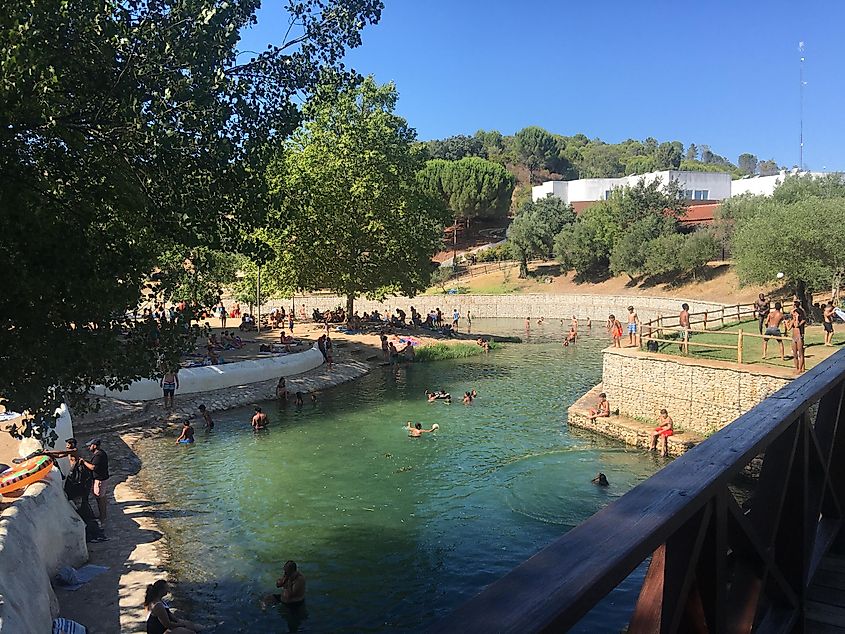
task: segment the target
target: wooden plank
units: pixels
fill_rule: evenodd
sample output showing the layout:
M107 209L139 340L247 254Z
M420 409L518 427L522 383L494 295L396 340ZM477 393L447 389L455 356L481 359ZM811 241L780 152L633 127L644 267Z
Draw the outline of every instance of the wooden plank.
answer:
M812 598L815 587L819 587L836 589L843 592L843 599L845 599L845 573L823 569L819 568L817 571L810 589L808 593Z
M835 607L845 608L845 593L842 588L817 585L815 584L808 589L808 600L829 605Z
M827 604L814 601L806 601L805 606L806 618L818 622L839 627L845 627L845 607L833 606Z
M845 627L832 625L818 621L810 620L808 619L805 623L804 631L814 634L841 634L845 633Z

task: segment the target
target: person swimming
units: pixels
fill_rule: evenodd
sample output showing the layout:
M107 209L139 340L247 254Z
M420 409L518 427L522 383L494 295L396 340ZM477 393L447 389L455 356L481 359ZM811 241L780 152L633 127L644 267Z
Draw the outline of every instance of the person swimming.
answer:
M439 429L439 425L435 424L434 423L430 429L423 429L421 423L417 422L416 424L412 425L411 421L408 421L406 429L408 430L409 437L415 438L420 437L424 433L431 433Z
M473 398L470 392L466 391L463 397L463 404L472 404L473 400Z
M255 413L251 420L251 424L254 431L265 430L269 424L268 416L264 413L263 413L260 407L255 407Z
M591 480L591 482L600 486L609 486L609 483L605 474L601 472L599 472L596 477Z
M433 392L426 390L425 392L428 402L432 402L436 400L445 399L451 399L450 394L441 389L439 391Z

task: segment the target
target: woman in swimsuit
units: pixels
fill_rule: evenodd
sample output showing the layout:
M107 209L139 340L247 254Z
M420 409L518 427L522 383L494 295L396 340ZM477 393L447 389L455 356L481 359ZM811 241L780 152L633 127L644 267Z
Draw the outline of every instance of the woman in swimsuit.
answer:
M191 622L173 618L172 613L162 599L170 592L169 586L165 580L159 580L147 586L145 595L144 606L148 613L146 624L146 634L190 634L201 631L202 627Z

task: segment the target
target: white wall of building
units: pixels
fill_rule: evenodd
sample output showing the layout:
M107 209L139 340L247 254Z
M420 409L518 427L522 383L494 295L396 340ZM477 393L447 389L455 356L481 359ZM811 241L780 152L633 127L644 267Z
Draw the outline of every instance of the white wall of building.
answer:
M747 178L743 178L732 181L731 186L731 196L735 196L745 194L770 196L778 185L782 183L788 176L795 174L795 172L782 171L778 174L770 176L758 176ZM801 172L797 175L803 176L811 176L817 178L827 175L823 172Z
M692 200L720 200L731 196L731 177L727 173L667 170L658 172L614 178L581 179L569 181L547 181L540 185L532 187L532 197L535 201L550 195L557 197L568 203L583 201L605 200L613 189L633 186L643 179L647 184L658 178L664 183L676 180L684 190L688 191L688 197Z

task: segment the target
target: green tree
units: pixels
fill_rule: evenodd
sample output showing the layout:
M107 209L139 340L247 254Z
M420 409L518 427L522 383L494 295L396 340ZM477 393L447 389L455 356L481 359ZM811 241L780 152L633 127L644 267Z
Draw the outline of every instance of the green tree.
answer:
M464 135L455 135L442 140L432 140L427 142L429 154L432 159L441 159L453 161L458 160L470 156L475 156L483 158L487 158L487 152L481 139Z
M456 161L447 161L439 159L429 160L417 176L421 189L429 195L442 201L455 219L464 219L501 217L507 214L515 184L515 177L499 164L476 157L469 157Z
M712 232L704 230L699 230L683 236L683 243L678 253L678 270L685 274L691 274L695 280L708 263L718 256L720 247L716 238Z
M776 161L770 159L763 161L759 161L758 166L759 176L767 176L776 175L780 170Z
M645 258L643 270L647 275L657 276L675 272L681 269L679 254L685 242L685 236L678 233L667 233L651 239L644 246Z
M833 173L817 177L809 174L803 175L789 175L775 188L772 197L776 201L790 204L814 197L827 199L836 198L845 198L845 179L841 173Z
M685 154L685 160L690 161L698 161L698 150L697 146L692 142L688 147Z
M583 278L606 270L609 265L610 254L619 233L619 223L618 212L609 201L602 201L583 211L578 217L577 222L567 226L556 235L554 243L554 255L566 270L575 270L578 275Z
M624 176L624 165L621 159L619 147L599 141L595 141L581 149L581 160L578 166L580 178L606 178Z
M237 268L236 259L234 255L202 247L197 247L186 253L184 249L174 249L164 253L159 262L159 273L155 276L164 292L164 300L177 302L185 299L204 307L211 307L218 302L223 293L223 289L235 281Z
M610 271L615 275L626 273L631 280L644 273L652 273L646 266L650 243L659 236L674 234L675 228L674 224L670 219L658 214L652 214L639 219L625 229L613 244L609 260Z
M103 383L114 389L155 373L162 355L169 364L195 334L178 324L162 329L157 350L151 346L148 331L123 317L139 305L162 251L173 246L234 250L242 247L241 237L260 221L267 200L264 174L266 142L285 137L300 120L292 97L308 93L323 69L337 66L346 49L360 44L360 28L379 19L380 0L308 0L286 4L292 26L287 37L251 59L238 60L238 33L255 21L258 1L220 2L215 0L134 2L7 0L0 18L0 228L4 236L3 265L16 274L4 276L3 293L6 303L0 335L2 349L16 351L0 367L0 392L4 408L32 413L34 418L16 432L49 440L53 413L63 399L78 408L92 384Z
M559 147L555 136L542 128L535 126L530 126L519 131L514 135L513 144L514 158L529 170L529 183L533 185L536 172L542 167L547 167L559 158Z
M667 220L673 229L676 221L683 219L687 212L688 204L677 181L671 180L664 184L662 179L658 177L648 182L643 177L633 186L615 189L611 196L610 203L616 207L619 220L624 229L645 218L656 217Z
M272 226L268 231L270 243L276 248L277 260L268 264L268 274L274 275L281 289L329 289L347 296L347 312L351 316L355 297L363 295L379 299L392 292L412 295L427 287L432 269L431 257L439 249L446 212L438 200L422 194L415 178L422 166L423 157L414 147L415 134L404 119L393 113L398 95L393 84L379 86L370 77L354 88L325 84L304 108L305 122L286 145L285 150L269 170L275 210ZM474 157L461 161L484 161Z
M527 260L532 257L542 257L547 258L553 255L555 237L564 227L572 224L575 220L575 214L571 207L558 198L548 197L534 202L530 201L524 204L519 210L508 230L508 242L520 261L519 278L528 277Z
M752 175L757 172L758 160L756 155L749 153L744 153L739 155L737 165L740 171L745 175Z
M681 163L683 150L683 146L679 141L661 143L657 148L654 155L655 164L658 170L673 169L678 169Z

